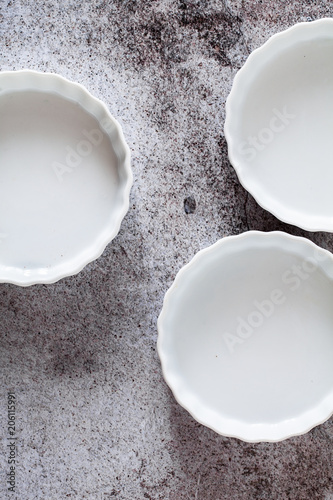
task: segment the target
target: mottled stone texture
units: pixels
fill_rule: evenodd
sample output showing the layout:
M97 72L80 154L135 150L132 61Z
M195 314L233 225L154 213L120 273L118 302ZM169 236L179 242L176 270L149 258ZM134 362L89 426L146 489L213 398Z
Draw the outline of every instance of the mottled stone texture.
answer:
M251 51L263 43L270 35L295 23L333 15L332 2L304 0L296 2L249 0L212 1L164 0L148 1L0 0L0 66L2 70L27 68L55 72L85 85L96 96L102 99L121 123L133 157L134 186L131 193L130 208L116 239L108 246L101 257L77 275L52 285L23 288L5 284L0 285L0 413L1 453L0 498L26 500L112 500L255 500L333 500L333 418L305 435L274 444L250 444L221 436L195 422L176 402L164 382L156 350L156 322L164 296L176 273L197 251L223 237L251 229L268 231L278 229L306 237L333 251L333 236L324 233L310 234L282 223L259 207L243 189L227 159L227 148L223 133L226 100L234 75ZM17 396L18 461L16 494L6 493L6 390L14 389Z

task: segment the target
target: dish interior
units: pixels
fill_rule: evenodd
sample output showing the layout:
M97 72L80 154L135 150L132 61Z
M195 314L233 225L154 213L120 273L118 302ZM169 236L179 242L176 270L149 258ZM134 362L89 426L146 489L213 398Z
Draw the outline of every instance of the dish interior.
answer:
M313 39L298 41L290 35L285 34L285 41L290 37L289 43L268 42L266 47L251 60L247 62L247 72L243 74L237 94L234 99L232 112L238 117L232 120L230 131L237 139L232 152L232 158L241 179L256 198L282 219L304 227L333 230L333 198L331 194L331 186L333 182L333 151L332 146L333 112L333 31L330 36L319 36ZM311 25L308 29L311 38Z
M170 377L176 396L194 416L223 434L239 435L238 423L244 424L242 439L251 440L272 440L286 437L279 427L298 420L300 416L316 408L333 390L333 280L309 252L305 257L301 247L290 250L256 242L251 244L245 251L229 244L197 258L196 263L190 264L168 298L168 305L162 320L163 332L160 349L165 355L164 370ZM290 432L300 432L302 425L297 424ZM255 432L256 424L265 428Z
M119 204L117 188L120 182L118 170L118 159L112 146L110 138L100 126L97 119L76 102L56 93L30 90L19 91L3 92L0 96L0 193L0 273L2 277L20 281L22 277L37 276L41 279L52 268L54 273L66 263L74 262L85 251L89 254L91 246L105 239L104 229L112 226L117 216L115 209Z

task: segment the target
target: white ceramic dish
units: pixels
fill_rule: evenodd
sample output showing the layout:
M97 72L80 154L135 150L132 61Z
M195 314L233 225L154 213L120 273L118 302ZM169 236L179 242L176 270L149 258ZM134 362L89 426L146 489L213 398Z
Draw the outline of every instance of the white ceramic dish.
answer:
M225 136L227 140L230 160L236 171L240 181L262 207L268 210L281 220L311 231L333 231L333 200L331 189L333 182L333 154L332 143L333 121L333 19L323 19L309 23L301 23L270 38L263 46L252 53L236 76L226 106Z
M118 232L121 222L128 209L132 175L130 165L130 151L125 142L121 128L102 102L95 98L82 86L71 82L58 75L25 70L0 74L0 282L8 282L23 286L39 283L52 283L65 276L76 274L88 263L97 258Z
M307 240L280 232L264 233L253 231L236 236L226 237L212 246L201 251L178 274L172 286L166 294L162 310L158 320L158 350L165 379L177 400L198 421L223 435L236 437L249 442L276 441L304 433L329 418L333 410L333 255Z

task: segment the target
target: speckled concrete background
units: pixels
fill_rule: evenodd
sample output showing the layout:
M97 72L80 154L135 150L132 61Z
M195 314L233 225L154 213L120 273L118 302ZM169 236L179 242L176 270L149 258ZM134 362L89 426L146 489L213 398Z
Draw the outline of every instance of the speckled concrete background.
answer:
M27 68L56 72L85 85L95 95L105 101L122 125L133 156L134 186L132 190L130 208L117 238L108 246L102 256L76 276L48 286L34 286L26 289L4 284L0 285L0 416L1 449L0 499L37 500L89 499L94 500L255 500L333 500L333 418L305 435L275 444L250 444L220 436L195 422L176 402L163 380L156 350L156 323L164 295L176 273L196 252L221 237L252 229L267 230L280 229L306 237L333 251L333 236L322 233L311 234L283 224L260 208L241 186L228 162L223 129L226 100L235 72L241 67L250 51L262 44L270 35L295 23L333 15L332 3L313 0L295 2L250 0L211 1L165 0L148 1L0 0L0 61L2 70ZM17 395L18 464L16 471L16 493L6 492L6 394L11 388Z

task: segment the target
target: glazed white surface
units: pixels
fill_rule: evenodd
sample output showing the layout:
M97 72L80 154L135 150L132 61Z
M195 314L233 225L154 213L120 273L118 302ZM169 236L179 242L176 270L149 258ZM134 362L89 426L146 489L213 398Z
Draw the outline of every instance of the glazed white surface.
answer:
M333 411L333 336L332 332L333 318L332 305L333 295L333 256L306 239L279 232L265 233L251 231L241 235L228 237L201 251L179 273L165 297L163 308L158 321L158 349L165 379L179 403L187 409L195 419L219 433L249 441L276 441L301 434L330 417Z
M129 191L132 183L130 164L130 154L119 125L101 101L94 98L81 85L73 83L57 75L27 71L0 73L0 152L1 156L0 181L0 281L26 286L36 283L51 283L63 277L77 273L89 262L97 258L117 233L128 206Z
M243 186L252 194L260 205L282 220L311 231L333 231L333 199L331 193L333 178L333 154L331 142L333 123L333 19L323 19L310 23L300 23L285 31L272 36L264 45L252 53L236 76L226 106L225 135L228 143L229 157Z

